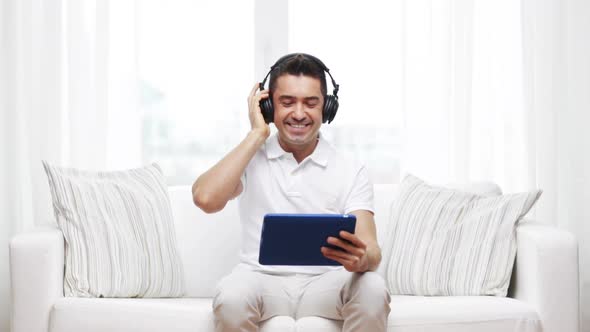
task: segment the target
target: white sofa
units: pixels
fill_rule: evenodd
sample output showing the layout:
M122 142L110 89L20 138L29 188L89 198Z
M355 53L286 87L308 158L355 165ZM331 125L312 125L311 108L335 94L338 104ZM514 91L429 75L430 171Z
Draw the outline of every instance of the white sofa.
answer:
M92 298L69 298L63 296L64 242L62 234L57 228L43 229L17 235L10 241L10 268L12 288L12 332L21 332L170 331L214 331L211 305L214 287L217 281L229 272L238 261L239 235L240 227L235 200L220 213L208 215L203 213L193 203L189 187L171 187L170 192L180 251L185 269L187 292L184 298L148 299ZM448 297L392 296L391 311L388 322L388 331L402 332L419 331L519 331L578 332L578 256L577 242L571 234L553 227L527 221L517 229L518 253L508 297ZM283 316L269 319L261 324L261 331L341 331L341 322L315 317L302 318L296 321L290 317ZM375 189L376 219L380 243L382 243L395 186L377 185Z

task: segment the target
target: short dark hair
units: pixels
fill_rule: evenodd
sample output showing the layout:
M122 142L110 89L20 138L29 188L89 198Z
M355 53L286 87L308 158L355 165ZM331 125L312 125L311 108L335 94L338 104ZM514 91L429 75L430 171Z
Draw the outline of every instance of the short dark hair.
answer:
M297 76L302 75L312 77L320 80L321 88L321 92L324 97L327 95L327 86L325 72L321 65L307 55L298 52L297 54L283 62L272 71L270 75L269 88L271 94L276 90L276 82L279 77L286 74L295 75Z

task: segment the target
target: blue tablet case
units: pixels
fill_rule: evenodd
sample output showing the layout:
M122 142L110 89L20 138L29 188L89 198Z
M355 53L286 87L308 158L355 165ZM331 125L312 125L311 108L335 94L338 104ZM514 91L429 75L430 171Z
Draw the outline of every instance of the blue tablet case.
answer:
M326 242L329 236L339 237L339 231L344 230L354 234L356 223L356 216L343 214L266 214L263 221L259 257L259 264L267 265L342 265L335 261L324 257L320 249L324 246L341 249Z

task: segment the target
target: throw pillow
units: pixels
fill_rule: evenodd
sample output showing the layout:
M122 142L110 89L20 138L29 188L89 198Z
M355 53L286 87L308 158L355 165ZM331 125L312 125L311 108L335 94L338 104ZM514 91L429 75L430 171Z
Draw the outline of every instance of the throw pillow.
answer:
M64 288L65 296L80 297L181 297L184 293L184 274L181 260L177 250L176 237L166 183L161 168L155 163L136 169L102 172L52 166L47 161L42 161L49 183L56 220L65 238L65 265Z
M516 226L521 218L528 212L541 195L541 189L525 193L491 196L485 196L454 189L430 185L412 175L407 175L401 183L397 199L392 203L389 227L384 247L384 259L387 282L391 294L416 295L443 295L448 296L471 295L483 295L506 296L516 253Z

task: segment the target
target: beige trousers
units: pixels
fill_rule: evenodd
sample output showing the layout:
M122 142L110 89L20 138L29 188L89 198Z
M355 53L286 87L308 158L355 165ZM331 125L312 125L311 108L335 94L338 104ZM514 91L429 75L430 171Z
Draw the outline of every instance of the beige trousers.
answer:
M217 284L213 305L216 332L247 331L258 331L258 323L278 315L290 316L296 319L308 316L318 316L335 320L343 320L343 332L364 331L378 332L387 330L387 320L390 310L390 297L383 279L377 272L351 273L344 269L332 271L319 275L304 275L300 274L287 276L266 274L252 271L239 265Z

